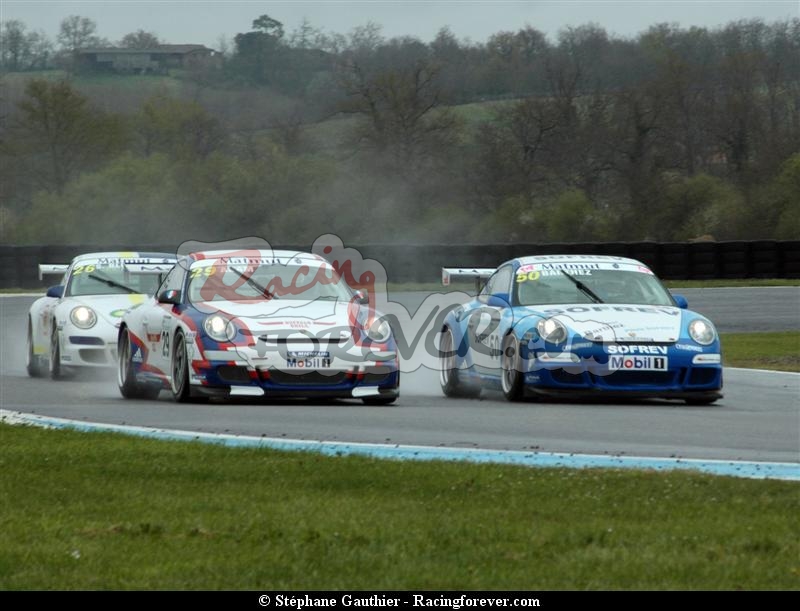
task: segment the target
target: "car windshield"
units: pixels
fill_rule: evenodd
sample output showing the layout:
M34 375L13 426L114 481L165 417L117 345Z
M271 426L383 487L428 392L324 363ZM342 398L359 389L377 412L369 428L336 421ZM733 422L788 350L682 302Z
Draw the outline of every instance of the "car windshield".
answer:
M645 267L619 264L607 265L594 264L597 268L578 268L563 269L556 265L532 265L520 267L515 277L515 291L519 305L537 305L579 303L603 303L671 306L675 305L670 294L652 272Z
M112 295L121 294L142 294L153 295L157 289L166 272L160 273L156 270L147 270L147 265L137 262L136 270L130 267L121 259L105 258L101 260L82 260L72 267L65 292L66 296Z
M313 265L297 264L286 265L280 264L238 264L201 260L192 265L189 271L189 281L188 294L190 302L227 301L247 301L276 299L285 300L340 300L347 301L352 298L352 293L334 269L326 264L321 266L315 261Z

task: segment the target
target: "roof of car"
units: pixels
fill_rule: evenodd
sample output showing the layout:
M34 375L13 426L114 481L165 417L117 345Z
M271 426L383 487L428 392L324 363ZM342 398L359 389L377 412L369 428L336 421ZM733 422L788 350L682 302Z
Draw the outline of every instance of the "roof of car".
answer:
M604 255L578 254L552 254L550 255L539 255L520 257L513 259L521 265L527 265L541 263L574 263L579 262L602 263L612 264L615 263L622 263L638 265L643 265L640 261L629 258Z

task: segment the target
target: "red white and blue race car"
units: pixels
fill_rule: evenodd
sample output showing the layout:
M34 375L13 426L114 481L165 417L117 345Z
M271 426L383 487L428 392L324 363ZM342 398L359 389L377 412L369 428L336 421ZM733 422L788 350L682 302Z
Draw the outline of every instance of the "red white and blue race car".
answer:
M161 280L177 261L175 254L138 252L99 252L80 255L69 264L39 264L40 279L46 274L63 276L59 285L50 287L45 296L35 301L30 307L27 324L27 372L35 378L48 373L53 378L58 378L66 367L98 367L115 365L118 329L121 318L128 309L144 302L146 298L154 293Z
M399 362L391 326L368 303L362 294L352 291L330 263L318 255L300 252L250 249L237 251L209 251L195 253L180 259L151 300L124 315L118 338L118 385L124 398L151 397L168 388L177 402L214 396L359 398L366 404L390 404L399 396Z
M685 298L670 293L646 265L630 258L584 255L543 255L512 259L496 269L443 269L443 283L448 285L452 276L488 279L476 298L447 314L440 339L440 383L446 396L477 396L483 388L501 390L509 401L536 395L592 397L632 397L682 399L691 404L710 404L722 396L721 344L713 324L705 317L688 309Z

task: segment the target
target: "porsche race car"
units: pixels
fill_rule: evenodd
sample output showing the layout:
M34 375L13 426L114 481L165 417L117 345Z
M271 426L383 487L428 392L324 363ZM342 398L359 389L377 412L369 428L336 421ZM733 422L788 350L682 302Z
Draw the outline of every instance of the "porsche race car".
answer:
M440 382L445 396L477 396L483 388L500 390L508 400L539 396L659 398L681 399L691 404L710 404L722 397L723 382L720 341L712 321L689 309L685 298L670 293L648 267L635 259L590 255L545 255L516 258L494 269L443 268L443 283L449 285L451 278L466 277L487 281L476 298L448 313L440 335Z
M30 306L27 323L26 367L30 377L40 377L47 373L53 378L60 378L65 367L102 367L115 365L118 329L121 318L127 310L140 304L155 291L161 280L172 267L177 259L174 254L145 252L99 252L84 254L74 258L70 264L39 264L39 279L46 275L59 275L63 277L59 284L48 289L45 297L38 299Z
M290 251L248 250L199 252L181 258L150 301L124 315L118 336L118 387L125 398L153 397L163 389L170 390L175 401L181 402L215 397L312 397L361 399L366 404L390 404L399 396L399 361L391 326L368 303L366 297L351 290L328 261L314 254Z

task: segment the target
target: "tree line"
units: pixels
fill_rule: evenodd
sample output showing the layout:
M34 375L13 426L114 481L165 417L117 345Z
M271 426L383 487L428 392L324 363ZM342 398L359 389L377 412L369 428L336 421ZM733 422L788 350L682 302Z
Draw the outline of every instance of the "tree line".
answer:
M0 240L7 242L172 242L190 238L211 240L256 233L276 243L309 244L318 234L332 231L353 242L441 241L500 242L800 238L800 18L778 22L739 21L714 30L657 24L633 38L618 38L593 24L562 30L554 42L531 26L491 36L484 44L458 40L446 27L428 44L412 37L384 38L378 25L367 24L345 35L324 33L306 21L288 35L280 22L264 14L231 41L220 41L223 60L174 74L170 87L153 76L153 92L135 103L118 92L130 77L96 78L70 72L69 56L78 48L105 44L89 21L75 16L61 24L61 77L29 71L54 65L33 61L36 40L19 22L4 22L0 59L5 82L22 75L22 89L0 118ZM155 34L140 30L119 43L147 49L160 43ZM15 31L30 45L13 46L8 34Z

